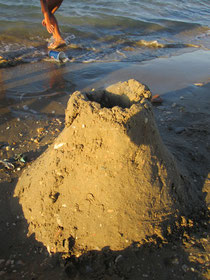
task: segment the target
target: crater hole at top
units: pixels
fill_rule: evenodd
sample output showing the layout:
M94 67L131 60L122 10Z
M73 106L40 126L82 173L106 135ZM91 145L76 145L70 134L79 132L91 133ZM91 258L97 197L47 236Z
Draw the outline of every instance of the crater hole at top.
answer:
M132 102L126 95L120 95L111 93L107 91L100 91L96 92L86 93L88 99L91 101L92 101L96 102L100 104L102 108L112 108L116 106L123 108L130 108L133 103L135 103L136 102Z

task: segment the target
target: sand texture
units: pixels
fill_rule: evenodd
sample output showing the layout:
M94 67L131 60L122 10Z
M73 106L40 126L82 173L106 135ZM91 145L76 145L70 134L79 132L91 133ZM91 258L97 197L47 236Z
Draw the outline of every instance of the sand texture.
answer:
M172 155L163 143L156 125L150 100L152 95L148 88L134 79L123 83L118 83L109 87L105 90L94 91L86 93L74 92L69 100L66 111L65 128L50 147L30 166L25 170L20 178L14 194L18 196L25 216L29 225L29 234L35 233L36 239L44 244L51 253L61 252L65 253L72 252L77 253L89 250L100 250L107 246L114 250L122 250L134 242L138 242L147 237L167 230L167 225L181 213L188 214L194 206L195 200L198 207L200 202L193 186L183 182Z

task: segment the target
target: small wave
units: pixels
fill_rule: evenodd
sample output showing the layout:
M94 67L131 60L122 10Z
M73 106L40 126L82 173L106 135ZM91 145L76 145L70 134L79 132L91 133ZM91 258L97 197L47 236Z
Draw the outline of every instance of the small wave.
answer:
M161 43L156 40L150 41L142 40L140 40L136 42L132 42L130 45L132 46L127 46L122 49L125 50L132 51L136 50L135 47L139 47L154 48L181 48L192 47L197 48L201 47L200 45L187 43Z
M150 41L142 40L140 40L136 42L135 41L134 46L143 46L151 48L164 48L165 46L164 44L160 43L156 40Z

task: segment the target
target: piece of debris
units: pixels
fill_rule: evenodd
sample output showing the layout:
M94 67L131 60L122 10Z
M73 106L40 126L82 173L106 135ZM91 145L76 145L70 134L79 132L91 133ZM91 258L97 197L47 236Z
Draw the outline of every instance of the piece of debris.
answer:
M6 169L11 170L15 168L15 167L12 163L7 160L0 160L0 164L2 164Z
M151 102L156 104L160 104L164 101L163 100L160 96L161 95L156 94L158 95L154 95L151 100Z

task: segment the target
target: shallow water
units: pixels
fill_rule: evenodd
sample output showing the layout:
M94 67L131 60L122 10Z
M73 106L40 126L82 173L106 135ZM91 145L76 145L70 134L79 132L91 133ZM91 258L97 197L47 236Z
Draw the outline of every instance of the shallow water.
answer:
M56 14L62 33L68 44L63 50L70 59L70 63L62 65L53 62L48 56L47 44L51 40L51 36L41 24L42 18L40 6L40 1L34 0L29 1L23 0L16 1L12 0L5 1L0 0L0 110L3 114L15 116L28 113L37 115L36 110L43 113L55 111L55 107L59 108L61 103L65 106L69 95L76 89L95 88L114 83L121 79L135 78L148 85L154 93L160 94L165 93L170 89L185 86L184 82L189 81L186 86L208 76L210 72L209 63L210 51L210 22L209 17L210 9L209 0L196 1L172 0L168 1L158 0L117 0L113 1L97 0L64 0L62 5ZM8 63L1 64L1 57L11 65L22 64L17 67L7 69ZM170 58L169 64L160 66L161 61L168 61L161 58ZM150 62L151 67L149 71L145 65ZM185 62L184 57L189 54L191 55ZM47 60L40 64L34 62ZM176 57L180 57L181 61L177 62ZM40 104L38 106L36 100L40 100ZM53 104L51 109L45 109Z
M72 59L79 62L112 61L140 62L158 57L176 55L185 52L191 51L196 48L210 49L210 22L209 18L210 10L210 5L209 0L174 0L164 1L144 0L140 1L134 0L117 0L113 1L97 0L64 0L63 4L57 12L57 17L63 35L69 45L65 49L66 54ZM0 55L8 59L23 62L28 62L40 60L47 57L47 49L46 47L51 36L41 24L42 18L40 7L40 1L34 0L29 1L25 0L21 0L17 1L11 0L6 1L0 0Z

